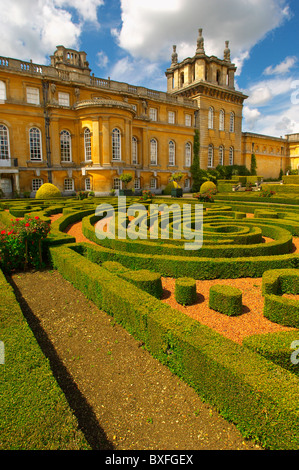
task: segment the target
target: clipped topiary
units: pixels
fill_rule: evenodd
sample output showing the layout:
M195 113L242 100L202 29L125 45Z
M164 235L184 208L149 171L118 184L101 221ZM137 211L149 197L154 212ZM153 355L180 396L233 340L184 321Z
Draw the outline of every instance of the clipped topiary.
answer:
M200 193L206 193L213 190L216 190L216 185L211 181L207 181L203 183L200 188Z
M225 314L229 316L234 316L238 315L242 313L242 292L237 288L231 286L223 285L215 285L210 288L209 295L209 307L214 310L221 313Z
M175 298L178 303L184 305L192 305L196 300L196 281L192 278L182 277L184 278L178 278L175 283Z
M59 189L54 185L51 183L43 183L37 191L35 197L37 199L51 199L61 197L61 193Z

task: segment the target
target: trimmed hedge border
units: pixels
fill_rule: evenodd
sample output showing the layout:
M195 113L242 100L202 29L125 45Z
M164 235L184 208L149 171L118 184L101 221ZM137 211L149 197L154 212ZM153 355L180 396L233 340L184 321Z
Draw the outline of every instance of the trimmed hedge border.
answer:
M47 450L72 448L73 449L90 449L83 434L78 428L78 423L69 406L65 397L53 376L49 362L42 352L22 312L13 290L0 270L0 340L4 342L5 350L5 364L0 366L0 394L1 398L0 417L0 449L5 450ZM52 428L55 422L55 430Z
M237 288L231 286L219 285L211 286L209 293L209 307L214 310L229 316L236 316L242 314L242 292Z
M100 308L111 315L133 335L144 343L150 353L193 387L201 396L218 409L223 416L237 424L244 437L256 439L268 449L294 450L299 449L299 442L297 434L299 422L299 380L296 376L267 360L260 355L222 336L218 333L154 298L121 278L86 259L76 251L84 252L83 245L62 245L50 248L53 265L67 280L71 282Z

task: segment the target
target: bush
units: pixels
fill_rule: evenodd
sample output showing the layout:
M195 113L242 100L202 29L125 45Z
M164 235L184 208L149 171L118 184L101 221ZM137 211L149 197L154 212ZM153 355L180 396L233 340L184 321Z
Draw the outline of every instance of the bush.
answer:
M223 285L215 285L210 288L209 295L209 307L212 309L229 316L234 316L238 315L242 313L242 292L238 289L231 286Z
M37 199L51 199L61 197L61 193L59 189L54 185L50 183L44 183L37 191L35 197Z
M207 181L201 185L200 189L200 193L206 193L210 191L215 191L216 189L216 185L211 181Z
M176 280L175 285L175 298L178 303L184 305L192 305L196 300L196 283L195 279L183 277L185 278L180 278Z

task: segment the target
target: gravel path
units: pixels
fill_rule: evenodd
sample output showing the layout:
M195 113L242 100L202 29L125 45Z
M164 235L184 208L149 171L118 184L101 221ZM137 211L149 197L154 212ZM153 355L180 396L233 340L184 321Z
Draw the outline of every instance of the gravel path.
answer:
M236 427L222 418L212 407L202 401L193 390L151 356L139 343L106 314L98 309L56 271L41 271L43 272L22 273L13 275L11 280L24 313L44 352L49 358L52 369L69 402L73 408L84 431L93 449L138 450L256 450L260 448L250 441L244 440Z

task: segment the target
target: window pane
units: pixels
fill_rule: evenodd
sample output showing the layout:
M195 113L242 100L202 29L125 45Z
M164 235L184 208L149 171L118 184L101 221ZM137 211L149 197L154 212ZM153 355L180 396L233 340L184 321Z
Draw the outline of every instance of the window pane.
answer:
M87 127L84 131L84 141L85 155L85 159L86 161L90 161L92 159L91 154L91 134L89 129Z
M169 165L175 165L175 145L173 141L170 141L169 144Z
M168 114L168 122L172 124L176 123L175 122L175 112L171 111L169 111Z
M120 161L121 159L121 134L119 130L120 129L115 128L112 133L112 159L115 160Z
M67 191L73 191L74 186L73 181L73 179L69 178L64 180L64 190Z
M219 130L224 130L224 111L222 110L220 110L219 119Z
M58 95L58 99L59 105L64 106L65 106L69 107L70 105L69 95L70 94L66 93L59 92Z
M39 94L39 90L40 89L36 88L27 87L27 103L39 105L37 104L40 104Z
M213 145L209 145L208 150L208 167L213 167L213 154L214 152Z
M191 145L188 141L188 143L186 143L185 148L185 166L190 167L191 165Z
M219 149L219 165L223 165L224 154L224 150L222 146L220 146Z
M186 116L185 114L185 126L191 127L192 123L192 119L191 115L187 114Z
M116 191L117 190L121 189L121 180L118 178L114 178L113 183L113 187Z
M150 183L150 189L156 189L157 185L157 183L156 178L151 178Z
M0 125L0 159L2 160L6 160L10 158L9 140L8 131L7 127L3 125Z
M38 178L32 180L32 191L35 192L42 186L43 182L43 180Z
M91 189L91 182L90 178L86 178L85 181L85 189L86 191L90 191Z
M234 124L235 116L233 112L232 112L230 116L230 132L234 132Z
M150 144L150 162L152 165L156 165L157 163L157 141L155 139L151 139Z
M41 150L41 133L39 129L37 128L31 128L30 131L30 159L33 160L40 160L42 159Z
M5 82L1 81L0 82L0 100L6 100L6 86Z
M156 121L157 121L157 109L155 108L150 108L149 112L149 116L151 120Z
M230 147L229 156L229 165L233 165L234 163L234 151L233 147Z
M134 136L132 139L132 162L133 164L137 164L138 162L137 144L137 140Z
M213 129L214 125L213 121L214 119L214 111L212 107L209 108L208 119L208 127L209 129Z
M61 157L61 161L67 162L71 161L71 136L69 132L64 130L60 134L60 143Z

